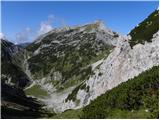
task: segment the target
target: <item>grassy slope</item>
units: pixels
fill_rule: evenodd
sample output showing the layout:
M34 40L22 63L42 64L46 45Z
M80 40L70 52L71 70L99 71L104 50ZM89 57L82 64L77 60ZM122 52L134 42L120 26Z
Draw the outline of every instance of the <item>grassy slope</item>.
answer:
M25 90L25 94L28 95L34 96L35 97L42 98L46 96L48 96L48 95L47 91L44 90L40 87L42 86L36 85L32 86L32 87Z
M72 118L76 119L79 119L82 114L83 110L82 112L82 109L78 109L76 110L68 110L62 113L60 113L56 115L51 117L51 119L74 119Z

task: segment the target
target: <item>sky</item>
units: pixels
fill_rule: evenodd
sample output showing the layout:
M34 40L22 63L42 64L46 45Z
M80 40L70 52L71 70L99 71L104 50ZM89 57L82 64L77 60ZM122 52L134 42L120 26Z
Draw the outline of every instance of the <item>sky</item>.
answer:
M123 35L125 35L139 23L145 19L148 15L158 8L158 1L140 1L127 1L120 2L103 1L99 2L93 1L95 2L78 1L80 2L72 1L69 2L63 1L58 2L54 1L38 1L40 2L32 1L1 1L1 18L2 30L1 32L5 35L7 39L15 43L19 43L30 42L36 39L40 35L49 31L54 28L66 26L70 26L81 25L93 22L97 20L102 20L106 26L106 27Z

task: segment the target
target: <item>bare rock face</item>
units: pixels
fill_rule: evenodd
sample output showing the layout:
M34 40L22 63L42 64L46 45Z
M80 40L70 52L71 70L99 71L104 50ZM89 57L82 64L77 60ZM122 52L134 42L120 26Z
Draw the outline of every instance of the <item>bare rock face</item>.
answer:
M127 80L132 78L136 76L146 70L154 66L158 66L159 62L159 58L158 56L159 52L159 48L158 44L159 40L158 32L153 35L152 41L151 43L147 43L147 41L143 46L142 44L138 44L133 47L133 49L131 49L128 43L128 41L124 40L120 40L120 42L114 50L108 57L106 60L105 59L99 68L100 69L95 71L95 75L91 76L87 82L86 80L86 83L89 87L90 88L89 92L83 97L87 97L90 96L87 102L83 101L81 102L88 104L90 100L92 100L94 99L101 94L123 82L127 81ZM77 98L81 98L80 96L85 94L81 94L81 91L79 91L77 95Z

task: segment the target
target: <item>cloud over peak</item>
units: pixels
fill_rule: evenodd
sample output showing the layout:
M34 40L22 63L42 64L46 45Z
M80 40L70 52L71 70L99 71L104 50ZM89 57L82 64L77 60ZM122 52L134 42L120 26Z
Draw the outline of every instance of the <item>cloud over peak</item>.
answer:
M54 15L49 15L47 20L46 21L42 21L40 25L40 30L39 28L38 35L40 35L46 33L53 29L52 24L55 18Z
M57 18L54 18L56 17L52 14L51 14L49 15L48 15L47 19L43 21L41 21L40 25L39 25L37 30L33 29L32 29L29 27L27 27L21 31L17 33L16 32L15 38L15 42L16 44L28 42L33 40L37 38L35 37L37 37L50 31L53 29L52 24L53 26L53 22L55 22Z
M0 39L4 39L5 37L5 36L1 31L0 33Z

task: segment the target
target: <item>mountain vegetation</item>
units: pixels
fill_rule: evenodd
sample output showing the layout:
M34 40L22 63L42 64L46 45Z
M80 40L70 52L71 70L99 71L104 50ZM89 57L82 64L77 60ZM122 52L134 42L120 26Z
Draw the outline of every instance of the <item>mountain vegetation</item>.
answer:
M131 31L129 34L130 35L132 39L131 38L130 43L131 47L132 47L137 44L139 43L144 44L145 41L152 42L150 41L154 33L156 33L159 29L159 10L156 10L151 14L142 22L132 30Z
M85 80L88 79L92 72L91 64L103 58L106 58L109 54L111 49L112 51L113 47L114 46L108 43L105 43L102 38L98 38L98 33L101 37L105 36L104 30L100 30L100 24L102 23L96 22L92 24L88 24L80 27L75 27L71 28L68 30L64 29L57 31L52 30L54 31L50 33L49 33L42 38L27 46L26 49L31 53L32 53L30 57L27 61L29 66L28 69L30 70L33 79L41 79L45 77L48 77L48 81L54 86L55 86L58 91L60 91L73 86L79 84ZM114 38L110 35L110 40Z
M108 91L104 94L100 96L89 104L89 105L83 108L83 114L81 118L97 119L112 118L128 118L132 119L137 118L158 118L159 116L159 109L158 105L159 97L159 67L156 66L142 73L138 76L125 82L114 88Z

